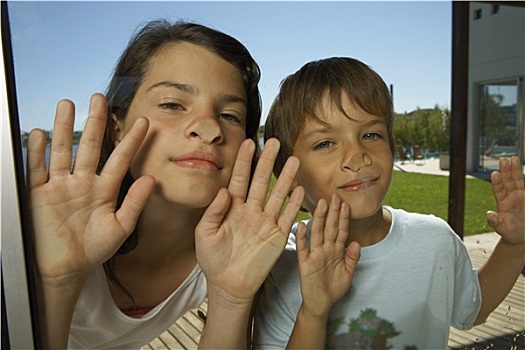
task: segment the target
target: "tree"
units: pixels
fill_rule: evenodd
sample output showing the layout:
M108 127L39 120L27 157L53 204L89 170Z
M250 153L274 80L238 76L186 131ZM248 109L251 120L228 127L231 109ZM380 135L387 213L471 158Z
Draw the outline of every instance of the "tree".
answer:
M408 149L414 148L412 146L418 145L427 150L431 150L435 152L439 152L448 151L449 147L450 117L450 111L437 105L432 109L419 109L407 114L396 114L394 118L394 134L396 145Z

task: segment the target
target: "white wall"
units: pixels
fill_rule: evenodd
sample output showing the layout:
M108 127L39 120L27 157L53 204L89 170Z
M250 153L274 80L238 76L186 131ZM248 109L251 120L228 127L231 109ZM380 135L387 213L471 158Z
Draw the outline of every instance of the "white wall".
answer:
M500 5L498 13L492 14L493 4L470 2L469 50L469 88L468 121L469 125L467 142L467 171L474 171L477 167L478 161L476 151L477 144L478 110L477 102L478 85L482 83L516 79L520 77L525 77L525 8L521 7ZM476 10L481 10L481 18L475 19Z

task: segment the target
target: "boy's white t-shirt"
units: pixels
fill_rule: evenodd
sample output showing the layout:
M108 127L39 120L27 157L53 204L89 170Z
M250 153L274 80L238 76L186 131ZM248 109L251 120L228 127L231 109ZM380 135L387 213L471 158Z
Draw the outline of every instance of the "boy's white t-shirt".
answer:
M102 266L97 267L93 272L86 283L80 295L76 305L71 327L68 346L69 349L139 349L158 336L167 329L188 311L201 305L206 297L207 289L205 275L197 264L185 281L165 300L140 318L135 318L127 316L117 307L112 298L108 287L104 270Z
M349 292L332 307L327 328L327 349L369 349L373 348L412 349L447 349L450 325L460 329L467 329L472 327L481 306L481 290L476 270L472 268L470 259L463 243L446 222L433 216L410 213L401 210L384 207L392 213L392 225L389 233L381 242L362 249L361 256ZM254 344L257 349L285 348L302 301L295 245L295 226L286 249L265 283L256 311ZM309 238L311 220L307 224Z

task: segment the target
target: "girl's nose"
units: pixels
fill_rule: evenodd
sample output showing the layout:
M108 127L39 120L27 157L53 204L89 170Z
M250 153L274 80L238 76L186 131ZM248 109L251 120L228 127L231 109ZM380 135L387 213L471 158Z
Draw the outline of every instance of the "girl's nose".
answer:
M187 137L192 138L197 138L201 141L210 144L215 143L219 143L223 141L223 134L221 126L218 119L214 114L215 113L207 112L201 114L194 118L194 119L188 127L185 133Z

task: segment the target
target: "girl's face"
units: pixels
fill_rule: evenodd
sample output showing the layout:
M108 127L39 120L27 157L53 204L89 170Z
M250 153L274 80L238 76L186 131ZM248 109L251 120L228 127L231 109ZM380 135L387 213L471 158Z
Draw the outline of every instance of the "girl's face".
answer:
M139 117L148 117L150 124L148 134L132 164L131 171L134 178L144 175L151 175L156 178L157 188L153 196L175 204L180 204L194 208L202 208L209 205L220 188L228 185L238 150L245 137L247 99L240 71L233 65L210 51L200 46L188 43L169 44L162 49L150 60L146 74L131 104L128 115L124 122L119 123L116 138L118 142Z
M307 208L313 213L319 199L323 198L329 202L333 193L337 193L341 198L349 204L351 219L362 219L370 217L378 213L390 185L393 165L393 160L389 145L387 127L384 119L367 113L343 95L342 106L348 116L343 113L325 96L316 112L327 124L323 124L310 118L306 120L293 149L293 154L299 158L301 164L297 177L297 182L305 188Z

